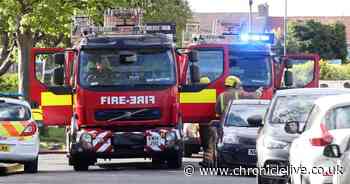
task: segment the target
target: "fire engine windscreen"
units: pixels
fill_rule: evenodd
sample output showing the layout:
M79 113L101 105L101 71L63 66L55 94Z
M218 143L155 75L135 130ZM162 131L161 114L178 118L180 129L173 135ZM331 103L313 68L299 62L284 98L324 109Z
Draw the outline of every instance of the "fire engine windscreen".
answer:
M266 56L260 55L262 56L239 56L231 55L230 53L230 65L229 63L230 69L230 74L239 77L242 83L242 86L251 86L256 87L269 86L271 83L272 77L270 61L270 58Z
M9 103L1 103L0 101L0 121L25 121L30 119L30 112L28 108L22 105Z
M145 49L123 50L88 50L82 51L80 61L80 71L79 73L80 85L87 87L105 87L103 86L112 87L139 86L166 85L171 85L175 84L175 65L172 53L170 49L149 48L149 49L143 48Z

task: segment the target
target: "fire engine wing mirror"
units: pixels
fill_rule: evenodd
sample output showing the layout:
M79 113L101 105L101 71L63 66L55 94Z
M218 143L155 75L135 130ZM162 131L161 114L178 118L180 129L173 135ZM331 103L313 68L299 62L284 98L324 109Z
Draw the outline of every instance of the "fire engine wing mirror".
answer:
M191 78L191 82L195 84L195 83L199 83L200 81L200 70L198 66L199 65L197 65L194 63L193 62L190 66L190 72Z
M64 68L62 67L58 67L54 69L52 78L53 82L54 85L61 86L64 84Z
M291 71L287 70L286 72L285 70L284 83L287 88L288 87L293 86L293 73Z
M189 57L189 61L193 63L198 62L198 52L196 51L191 51L191 53L190 51L188 55Z
M65 54L63 53L58 53L54 54L54 61L56 65L64 65L65 61Z
M285 66L288 70L289 69L293 68L293 62L291 60L287 59L285 59Z

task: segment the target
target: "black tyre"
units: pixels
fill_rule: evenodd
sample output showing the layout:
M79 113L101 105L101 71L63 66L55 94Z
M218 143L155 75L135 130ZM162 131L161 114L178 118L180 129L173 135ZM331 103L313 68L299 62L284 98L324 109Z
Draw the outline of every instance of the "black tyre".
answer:
M24 172L27 173L37 173L38 171L38 158L36 158L36 159L30 162L25 163L24 166Z
M182 150L178 151L177 151L170 155L169 154L169 158L167 160L167 164L169 168L174 169L178 169L182 167L183 159L182 160L183 153L182 155Z
M161 160L161 158L157 156L153 156L152 159L152 167L155 168L159 168L163 162L163 160Z
M75 171L88 171L89 165L85 163L79 162L75 162L73 165L73 167Z
M192 157L192 150L190 145L186 144L184 146L184 157L188 157L188 158Z

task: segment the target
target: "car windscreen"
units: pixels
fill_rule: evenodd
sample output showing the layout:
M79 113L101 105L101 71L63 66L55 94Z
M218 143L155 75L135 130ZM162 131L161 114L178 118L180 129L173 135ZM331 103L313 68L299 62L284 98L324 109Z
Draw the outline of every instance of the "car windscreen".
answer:
M287 122L296 121L300 122L301 123L305 123L306 120L314 104L314 101L323 95L319 94L315 95L310 95L304 94L306 95L299 95L281 96L277 97L273 106L270 121L273 124L283 124Z
M261 116L263 117L267 110L268 106L269 105L253 104L246 105L242 104L233 105L231 106L226 119L225 122L224 126L244 127L250 126L248 124L247 118L254 116Z
M86 50L81 52L80 56L79 79L81 85L87 87L102 87L109 86L107 87L147 85L170 85L175 84L176 80L175 75L175 65L172 53L170 49L148 48L150 49L143 48L145 49L123 50Z
M26 121L30 119L30 111L26 106L18 104L8 103L0 103L0 121Z
M271 70L270 63L269 65L270 60L269 56L239 56L232 54L230 54L229 63L230 70L230 74L239 77L241 81L243 86L269 86L271 83Z

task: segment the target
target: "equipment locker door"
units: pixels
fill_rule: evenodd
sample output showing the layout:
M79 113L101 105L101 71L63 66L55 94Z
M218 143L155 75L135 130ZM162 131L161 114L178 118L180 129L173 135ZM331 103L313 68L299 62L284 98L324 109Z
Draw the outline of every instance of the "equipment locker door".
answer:
M30 102L33 109L33 115L35 120L40 121L46 126L59 125L66 125L70 123L70 119L72 115L72 101L73 103L71 88L69 82L71 67L72 59L69 59L68 54L66 57L66 62L63 64L56 64L54 61L54 54L59 53L65 52L63 48L33 48L31 51L31 55L29 69L29 83L30 81L29 98ZM65 79L63 85L58 85L54 83L53 77L55 73L55 70L62 70L66 71L64 77Z

